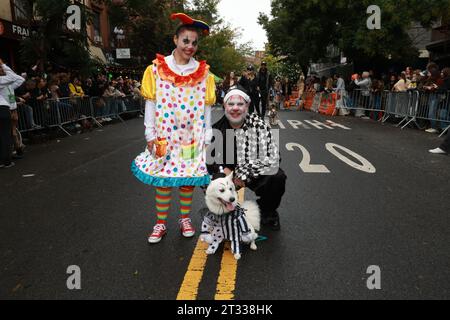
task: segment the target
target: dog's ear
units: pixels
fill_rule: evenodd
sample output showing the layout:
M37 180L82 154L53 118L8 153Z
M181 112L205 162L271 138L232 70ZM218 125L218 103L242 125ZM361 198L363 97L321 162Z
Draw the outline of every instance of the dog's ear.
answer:
M228 179L232 182L233 182L234 176L234 170L233 173L232 171L228 177Z

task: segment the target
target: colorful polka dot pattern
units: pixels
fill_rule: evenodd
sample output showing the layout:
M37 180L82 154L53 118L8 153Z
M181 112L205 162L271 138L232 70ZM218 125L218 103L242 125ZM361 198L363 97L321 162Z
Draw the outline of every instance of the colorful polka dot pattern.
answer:
M154 72L156 76L157 91L156 116L157 129L158 137L165 137L168 142L168 154L165 158L155 159L147 151L137 157L135 161L136 166L145 174L153 177L162 178L192 178L203 177L208 174L206 166L205 133L205 113L206 79L201 83L194 87L177 87L166 81L160 80L155 67ZM182 146L186 144L191 144L193 140L200 149L195 153L196 157L188 160L184 160L182 154Z

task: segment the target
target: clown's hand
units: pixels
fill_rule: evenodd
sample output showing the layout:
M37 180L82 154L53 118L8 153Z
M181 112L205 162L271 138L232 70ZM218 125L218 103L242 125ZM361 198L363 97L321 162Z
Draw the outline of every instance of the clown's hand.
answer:
M208 244L212 244L213 242L213 238L211 234L203 234L200 236L200 240L203 242L206 242Z

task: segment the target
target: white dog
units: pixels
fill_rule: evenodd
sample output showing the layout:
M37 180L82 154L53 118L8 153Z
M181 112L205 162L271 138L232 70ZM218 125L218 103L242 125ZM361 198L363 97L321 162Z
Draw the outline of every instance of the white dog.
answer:
M219 178L212 181L207 190L205 199L209 212L203 219L201 241L209 243L209 247L206 253L210 255L215 254L220 244L226 240L231 241L232 252L236 260L241 259L241 250L240 243L243 242L250 245L251 250L258 250L255 241L259 236L256 232L260 230L260 213L258 205L254 202L248 201L239 206L237 197L238 197L235 186L233 182L233 173L229 176Z

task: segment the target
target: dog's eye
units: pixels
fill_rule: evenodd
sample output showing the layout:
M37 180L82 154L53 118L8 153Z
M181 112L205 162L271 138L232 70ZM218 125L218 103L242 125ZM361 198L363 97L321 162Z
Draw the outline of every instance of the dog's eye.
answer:
M222 193L226 192L225 191L225 189L220 189L219 191Z

